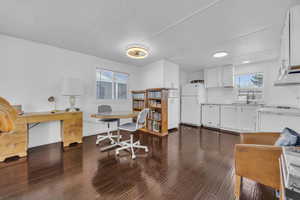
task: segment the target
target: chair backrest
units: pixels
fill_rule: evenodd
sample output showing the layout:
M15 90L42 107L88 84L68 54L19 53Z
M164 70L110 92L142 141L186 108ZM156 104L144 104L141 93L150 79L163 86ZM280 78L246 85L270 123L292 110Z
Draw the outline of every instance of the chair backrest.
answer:
M0 97L0 133L3 132L11 132L16 128L15 126L15 122L17 118L18 117L17 112L9 103L9 102L4 99L5 98Z
M112 112L112 109L110 105L99 105L98 108L98 113L108 112Z
M138 115L136 123L136 129L139 129L144 127L145 125L147 116L149 112L149 110L150 109L146 108L142 110Z

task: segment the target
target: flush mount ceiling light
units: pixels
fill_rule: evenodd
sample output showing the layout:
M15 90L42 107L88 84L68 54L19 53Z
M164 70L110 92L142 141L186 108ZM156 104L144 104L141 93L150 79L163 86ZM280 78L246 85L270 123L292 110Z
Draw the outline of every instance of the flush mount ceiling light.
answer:
M244 61L243 60L242 64L249 64L251 62L248 60Z
M140 45L133 45L129 46L126 50L126 53L128 57L135 59L142 59L146 58L149 54L148 49L144 47L143 47Z
M226 52L217 52L212 56L215 58L220 58L225 57L229 54Z

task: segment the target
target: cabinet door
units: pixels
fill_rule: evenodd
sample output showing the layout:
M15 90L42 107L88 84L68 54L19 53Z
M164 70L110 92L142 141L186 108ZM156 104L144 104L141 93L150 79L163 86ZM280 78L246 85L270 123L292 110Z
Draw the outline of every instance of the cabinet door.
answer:
M228 105L224 105L222 106L221 107L221 114L220 112L221 117L220 122L221 120L221 128L230 130L234 130L238 129L237 124L237 107L235 106Z
M244 131L255 131L256 129L257 110L257 107L249 106L240 106L237 108L238 112L237 117L238 115L238 120L239 128L237 129Z
M219 106L217 105L203 105L202 108L202 121L203 125L210 127L214 127L217 128L219 127L219 123L220 117Z
M299 38L300 32L300 6L294 6L290 11L290 52L290 62L291 66L299 66L300 64L300 36Z
M210 68L205 70L205 84L206 88L210 88L219 87L220 85L220 68Z
M222 72L222 86L225 87L233 87L234 85L234 70L233 66L224 66Z
M201 105L199 103L197 98L195 97L184 97L186 98L182 98L181 107L181 122L184 123L198 125L200 126L201 125L200 114L201 116L200 109Z

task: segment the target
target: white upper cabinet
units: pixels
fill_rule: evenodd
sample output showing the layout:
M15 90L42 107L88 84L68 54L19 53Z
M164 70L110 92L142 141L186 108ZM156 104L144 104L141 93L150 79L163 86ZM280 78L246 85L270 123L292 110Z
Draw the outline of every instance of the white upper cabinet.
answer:
M230 66L218 67L211 68L205 69L205 87L208 88L227 87L233 87L234 81L233 82L234 74L234 68L231 64Z
M234 85L234 68L231 64L230 66L226 66L222 67L222 86L225 87L233 87Z
M281 53L280 57L282 66L281 68L284 69L288 69L289 66L300 66L300 36L299 38L300 32L300 6L295 6L289 10L288 14L287 14L281 38Z
M208 88L214 88L219 87L221 86L221 82L220 78L221 80L220 68L209 68L205 70L205 87Z
M290 36L290 65L293 66L300 66L300 24L300 6L296 6L296 7L291 8L290 13Z

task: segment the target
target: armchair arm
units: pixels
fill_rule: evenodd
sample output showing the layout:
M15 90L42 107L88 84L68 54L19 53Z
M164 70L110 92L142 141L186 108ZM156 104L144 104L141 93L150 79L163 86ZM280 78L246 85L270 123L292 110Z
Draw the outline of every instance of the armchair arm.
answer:
M241 133L240 136L241 140L241 144L252 144L269 145L274 145L276 141L280 136L280 133L276 132L255 132L251 133Z
M254 180L260 183L271 187L276 189L280 189L280 178L279 163L278 161L283 149L280 147L264 145L237 144L235 147L235 171L236 175Z

